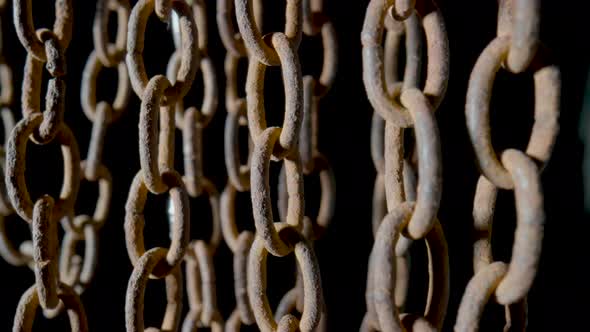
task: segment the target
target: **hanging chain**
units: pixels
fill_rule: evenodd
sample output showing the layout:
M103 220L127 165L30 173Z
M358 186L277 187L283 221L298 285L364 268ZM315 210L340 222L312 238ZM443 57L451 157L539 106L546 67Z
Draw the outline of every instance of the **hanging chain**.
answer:
M539 13L540 1L502 0L499 8L497 36L482 52L472 71L467 92L465 112L470 136L481 172L476 191L473 208L473 217L475 238L473 253L474 275L468 284L461 302L455 327L455 331L472 331L477 329L486 303L492 295L496 302L505 306L506 320L505 330L522 330L526 329L527 313L526 297L537 272L540 257L544 228L543 190L540 181L540 173L550 157L557 134L561 85L559 69L547 61L538 38ZM495 76L502 66L508 71L516 74L525 71L533 74L535 87L534 124L526 151L506 149L497 157L491 142L489 108ZM498 189L513 190L515 195L516 217L517 221L510 263L493 260L491 242L492 225Z
M15 122L12 108L14 101L14 86L12 69L4 55L5 43L5 33L0 25L0 56L0 118L2 122L2 128L4 132L4 139L0 149L0 166L3 173L5 169L5 164L6 145L10 137L10 133L15 126ZM14 266L22 266L32 263L32 255L24 249L25 246L31 248L31 241L17 250L12 243L10 237L6 232L6 222L9 222L8 217L14 213L9 197L7 196L4 181L0 182L0 254L5 261ZM0 24L5 20L6 16L6 0L0 3Z
M90 54L83 71L81 87L81 98L82 108L86 116L93 124L87 156L80 164L82 181L98 182L99 191L92 217L84 214L75 216L63 239L60 260L60 273L65 283L74 287L79 294L86 288L94 276L98 257L98 232L103 226L106 221L109 212L112 188L112 181L111 172L102 162L102 153L107 129L126 109L130 93L130 84L124 59L126 39L126 28L130 9L128 0L99 0L97 3L95 17L93 24L93 39L95 50ZM116 68L118 72L118 82L116 95L113 103L96 100L97 79L103 68ZM118 26L116 39L114 43L109 43L107 36L108 15L110 11L118 12ZM85 242L83 259L76 254L76 246L81 241Z
M80 182L80 160L77 142L68 125L64 122L66 61L65 52L71 39L73 16L71 0L55 1L55 21L53 29L35 29L31 0L16 1L13 3L14 22L18 38L27 51L21 101L23 117L12 130L6 146L6 191L17 214L31 226L32 240L32 263L35 274L35 284L24 293L19 302L14 321L13 331L30 331L34 321L36 308L40 305L44 310L45 316L50 318L58 314L61 306L68 309L71 327L75 331L88 331L85 313L77 293L67 283L68 276L61 275L58 266L58 223L60 219L66 230L74 227L71 218ZM26 147L29 139L36 144L44 145L55 141L61 145L64 163L62 191L57 199L45 193L33 202L29 194L25 178L26 158ZM45 111L41 111L40 96L44 63L50 77L47 88Z
M248 230L238 231L236 219L236 197L238 192L248 192L250 188L250 167L251 153L253 146L252 137L248 132L248 153L246 166L241 164L239 131L240 127L248 127L247 102L245 98L238 95L238 65L240 60L257 61L254 59L250 60L243 40L233 25L234 9L234 0L217 0L217 24L221 39L226 50L224 70L226 79L225 86L225 107L227 111L224 133L224 153L228 179L226 186L221 196L221 222L224 241L233 253L234 293L236 302L236 307L226 322L225 331L230 332L239 332L242 325L251 325L255 323L255 318L250 303L247 290L248 255L254 239L254 233ZM252 4L258 29L262 29L262 9L261 0L253 0Z
M330 223L334 214L336 192L334 175L328 159L318 151L319 123L319 117L318 112L321 98L330 90L336 75L338 47L335 30L330 19L323 11L324 4L322 0L303 0L303 36L308 38L320 35L322 40L323 48L323 61L321 75L317 78L311 75L303 76L303 117L299 139L299 152L301 157L304 176L318 176L320 180L321 199L318 213L315 219L306 215L304 217L304 228L303 233L307 240L312 242L322 237ZM303 276L298 268L296 287L284 296L280 303L275 316L280 317L294 309L302 314L304 302ZM279 211L282 221L286 219L288 212L288 193L285 174L285 168L283 164L279 186ZM322 331L326 330L325 308L322 308L322 320L317 330ZM308 229L304 229L308 225Z
M198 28L195 22L192 8L183 1L159 0L141 0L133 7L128 24L126 60L132 87L141 100L139 123L139 149L141 169L134 178L126 204L125 233L128 254L134 268L128 284L125 309L127 331L144 331L143 311L144 305L144 294L149 278L165 278L167 306L161 329L167 331L176 331L180 323L182 300L182 275L180 267L189 247L189 234L190 220L189 197L183 178L174 168L174 137L176 125L175 116L177 105L187 93L191 87L199 66L200 57ZM148 79L143 58L146 25L152 13L156 14L162 22L171 22L174 15L178 17L178 32L180 36L179 59L180 65L173 80L159 74ZM145 221L144 210L148 193L160 194L169 193L172 212L170 220L170 231L171 243L169 248L156 247L146 251L143 233ZM193 121L184 122L185 129L192 130L197 123L194 119L194 112L186 112ZM193 177L187 181L200 180Z
M372 129L372 155L378 175L375 183L373 221L375 241L369 260L366 294L367 311L361 327L362 331L378 330L383 331L422 330L440 330L446 314L449 293L448 258L446 241L440 224L436 217L441 197L442 179L440 143L434 112L445 94L448 78L449 52L445 26L439 8L430 0L420 1L416 4L405 1L372 0L368 6L361 37L363 48L363 78L368 97L375 111ZM402 313L409 281L409 267L408 252L412 240L424 239L428 245L429 271L430 277L427 303L423 315ZM405 159L403 135L404 128L414 127L415 151L417 158L417 180L413 179L413 164ZM401 37L406 36L406 63L404 75L400 78L397 73ZM422 58L426 59L426 80L423 90L419 89ZM422 30L426 38L426 58L422 55ZM383 45L384 30L386 30L385 52Z
M318 264L312 247L303 230L311 228L304 218L303 167L298 144L304 113L304 103L303 82L297 50L302 37L304 16L302 2L297 0L286 0L285 32L273 32L263 38L255 17L254 6L250 0L236 0L235 5L236 16L241 38L249 55L246 85L247 119L249 132L254 143L250 158L250 188L256 233L250 247L247 271L247 287L250 306L257 324L262 331L294 331L298 329L302 331L313 331L320 322L324 305ZM286 311L283 316L275 318L270 308L266 292L267 254L282 257L294 252L301 277L302 290L297 297L303 303L300 319ZM264 77L267 66L280 66L285 92L285 109L282 127L267 127L266 123L264 99ZM280 223L275 223L273 214L269 182L270 173L269 168L271 159L282 161L286 180L286 212Z
M187 252L185 256L186 280L186 289L189 302L189 312L182 325L182 331L193 331L200 327L208 327L215 331L221 331L223 327L223 319L217 307L215 270L213 263L213 257L221 240L221 230L219 194L213 183L203 175L203 132L216 112L218 103L217 82L214 65L207 51L208 31L205 1L201 0L194 0L191 5L198 32L198 49L200 60L200 68L203 79L203 99L200 109L193 106L186 108L181 98L176 103L176 125L182 132L183 141L184 173L183 178L189 197L196 198L204 195L208 196L211 208L212 224L212 233L209 241L193 240L189 243ZM174 39L177 49L170 59L168 66L167 75L170 81L174 82L178 74L179 69L181 48L180 22L179 17L175 15L172 22ZM169 210L172 217L174 212L173 208Z

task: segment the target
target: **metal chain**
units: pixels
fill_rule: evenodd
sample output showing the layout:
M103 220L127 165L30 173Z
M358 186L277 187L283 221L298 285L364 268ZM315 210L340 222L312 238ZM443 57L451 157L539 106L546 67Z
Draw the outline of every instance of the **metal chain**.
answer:
M93 24L93 40L95 49L90 55L86 63L82 77L81 88L81 100L82 108L86 116L93 124L89 146L86 159L81 162L81 180L98 183L99 190L93 215L80 214L75 216L66 231L62 244L60 260L60 273L65 283L75 288L76 292L81 294L93 278L98 258L98 233L105 223L109 213L112 187L112 177L108 167L102 163L102 153L107 130L113 121L117 120L126 109L130 94L130 84L126 65L124 60L126 39L126 28L130 9L128 0L98 0L96 7L95 18ZM119 77L114 102L101 101L97 103L96 97L97 79L103 68L117 68ZM115 43L109 43L107 36L108 15L110 11L118 12L118 29ZM84 259L76 254L76 246L81 241L85 242Z
M174 156L175 112L184 97L190 89L198 69L201 56L198 29L192 8L185 1L157 0L139 0L132 9L127 30L127 51L126 60L133 89L141 100L139 123L139 149L141 169L134 178L126 204L125 233L128 254L134 268L128 284L125 309L127 331L144 331L143 309L144 305L144 294L149 278L166 278L167 303L166 312L160 329L166 331L176 331L180 324L180 313L183 287L180 266L186 255L189 247L190 210L189 205L189 194L196 194L195 187L185 186L185 182L203 184L192 173L185 180L174 168ZM178 33L180 37L177 59L173 57L172 80L162 75L156 75L148 79L143 59L146 24L152 12L156 14L162 22L171 22L176 15ZM170 233L171 243L169 248L156 247L146 251L144 243L143 229L145 222L144 210L148 193L157 195L168 192L171 204ZM194 130L198 123L195 118L196 110L184 112L188 121L183 121L184 131ZM197 255L198 262L205 264L201 256ZM194 145L189 154L195 155ZM184 144L189 147L194 140ZM180 65L176 67L174 61L178 61Z
M368 97L374 109L371 138L373 160L378 173L375 183L373 202L373 229L375 240L369 260L366 294L367 312L360 327L362 331L440 330L446 314L449 293L448 258L446 241L440 224L436 216L440 202L442 181L440 142L434 112L445 94L448 78L449 52L445 26L439 9L432 0L419 1L414 8L413 1L396 1L372 0L368 5L361 37L363 48L363 78ZM429 269L430 279L427 303L423 315L408 313L402 314L409 282L409 248L413 240L424 239L428 245ZM405 159L403 135L404 128L414 127L415 151L417 158L417 180L414 178L413 163ZM401 38L406 35L406 62L404 75L400 78L397 72ZM418 87L423 58L426 58L426 82L422 90ZM422 55L422 32L426 37L426 57ZM385 51L382 43L385 34Z
M233 0L217 0L217 24L221 39L227 51L225 58L225 107L227 111L224 133L224 149L225 163L228 175L228 180L221 196L221 222L224 241L233 253L234 291L236 306L226 323L225 332L239 332L242 325L251 325L255 323L255 317L249 301L248 290L248 257L254 238L254 233L248 230L239 231L236 219L236 197L238 192L250 192L250 163L253 146L252 135L248 134L248 153L246 166L241 164L239 131L240 127L248 127L247 106L247 100L238 93L238 65L240 60L257 61L250 58L240 34L236 32L232 21L235 16ZM253 0L252 4L257 28L262 29L262 9L261 0Z
M526 329L527 313L526 296L533 283L539 264L544 228L543 190L540 181L540 173L550 157L558 131L558 122L561 84L559 68L547 61L538 38L539 13L540 1L502 0L499 6L497 37L483 50L472 71L467 92L465 112L468 130L481 172L476 191L473 208L474 232L475 236L473 253L474 275L468 284L460 304L454 331L473 331L478 329L479 321L487 302L492 295L496 302L506 307L506 329L518 331ZM497 157L491 142L489 108L495 76L502 66L511 73L529 72L533 74L535 89L535 120L526 151L506 149ZM498 189L514 190L517 222L510 263L494 261L491 244L491 232Z
M4 55L5 43L5 33L0 24L0 90L0 118L2 122L2 128L4 132L4 139L0 148L0 166L3 173L5 169L6 144L15 125L15 122L12 108L14 101L14 87L12 69ZM27 254L24 249L16 249L12 243L10 237L6 232L6 222L9 222L8 217L14 213L10 200L6 193L6 189L3 180L0 184L0 254L5 261L14 266L21 266L26 265L32 262L32 255ZM0 3L0 23L6 18L6 0ZM32 243L28 242L26 246L31 247Z
M320 100L330 89L336 76L338 47L336 32L330 19L323 11L324 5L323 0L303 0L303 35L305 39L321 35L323 47L323 61L321 75L317 78L312 75L303 76L303 117L299 139L299 152L301 156L304 177L309 176L319 176L321 196L318 214L315 218L305 215L303 235L311 242L320 239L328 228L334 214L335 205L336 187L334 173L328 160L318 149ZM275 315L278 319L292 310L297 310L301 314L303 310L304 298L303 277L299 268L297 274L297 283L294 289L283 297ZM288 212L288 195L284 165L282 166L278 194L278 208L282 220L286 220ZM322 307L322 319L316 331L326 331L326 312Z
M246 233L237 237L237 231L227 232L230 237L238 238L234 250L238 263L242 262L244 247L250 246L246 278L248 296L250 307L238 304L242 322L249 323L251 318L250 309L258 326L263 331L313 331L319 326L324 306L318 263L305 229L311 229L308 219L304 219L303 166L298 143L304 116L304 86L297 51L303 32L303 23L305 15L309 27L317 28L318 21L311 22L311 6L298 0L286 0L285 32L273 32L263 38L256 19L251 0L236 0L235 5L236 16L241 38L249 55L246 85L247 123L254 145L250 158L250 186L253 213L256 230L254 238ZM266 290L266 261L268 253L280 257L286 256L294 251L301 277L296 302L302 302L300 319L283 309L282 316L274 316L269 306ZM264 96L264 75L267 66L280 66L285 92L285 112L283 127L266 127ZM282 161L286 180L284 188L286 207L279 223L275 223L272 208L269 183L269 168L271 159ZM328 72L321 82L327 87L332 83L334 68L328 68ZM325 57L328 67L336 62L329 53ZM313 77L308 77L308 86L313 87ZM313 99L312 90L308 89L308 100ZM243 286L243 280L237 280L236 286ZM235 268L243 270L243 265L235 264ZM308 145L309 153L317 152ZM240 287L236 287L236 294L239 298ZM307 111L311 112L312 105L308 104ZM312 9L321 10L321 4ZM311 160L304 160L309 167ZM309 13L304 14L304 6ZM230 147L235 152L238 147ZM233 93L230 98L238 95Z
M213 262L213 257L221 241L221 230L219 193L212 182L204 176L203 165L203 132L210 122L217 110L218 102L217 82L214 65L208 54L207 46L208 40L208 27L205 0L193 0L192 5L193 15L197 25L198 37L198 49L200 60L200 68L203 78L203 101L199 108L193 106L186 108L181 98L176 103L176 126L182 131L183 143L184 174L183 179L190 198L196 198L207 195L211 206L212 226L212 233L209 241L197 240L191 240L185 257L186 279L186 289L189 302L189 312L182 323L182 331L196 331L198 327L207 327L215 331L222 331L224 325L222 316L217 307L215 273ZM169 60L167 74L170 81L174 82L179 70L181 46L180 23L179 17L175 15L172 20L173 34L177 50ZM175 209L169 209L171 217Z
M41 305L47 318L52 318L61 312L63 308L68 309L72 331L87 331L88 327L84 310L72 283L68 284L69 276L58 269L58 221L62 221L63 227L67 230L73 229L74 225L70 217L74 215L73 211L81 178L80 160L77 142L70 129L64 121L66 82L65 84L66 64L65 52L71 39L72 31L73 13L71 0L55 1L55 21L53 29L35 29L31 0L18 0L13 3L14 23L19 40L27 51L21 101L23 116L11 132L6 147L6 191L16 213L31 226L32 240L32 260L28 263L34 266L35 284L23 294L17 308L13 327L13 331L30 331L34 321L36 308ZM36 144L43 145L55 141L61 145L64 163L62 191L57 199L45 194L33 201L30 197L25 178L26 158L26 147L29 139ZM48 81L45 112L41 110L40 95L44 64L51 77ZM28 255L24 255L20 264L29 260ZM66 236L63 246L68 246Z

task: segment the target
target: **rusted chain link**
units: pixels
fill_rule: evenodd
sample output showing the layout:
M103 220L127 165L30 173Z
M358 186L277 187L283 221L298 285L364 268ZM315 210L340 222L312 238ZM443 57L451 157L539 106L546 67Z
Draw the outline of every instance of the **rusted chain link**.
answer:
M84 310L76 293L67 285L61 282L67 278L61 275L59 267L59 251L58 222L65 217L64 227L71 227L67 219L74 214L74 207L80 183L80 160L77 142L69 127L64 121L66 84L65 77L67 71L65 53L71 39L72 32L73 12L71 1L61 0L55 2L56 17L53 29L35 29L32 11L32 0L18 0L13 3L14 23L19 40L27 52L25 63L21 101L23 117L7 136L5 162L6 193L10 200L10 205L3 204L6 208L3 216L9 213L9 205L23 219L31 225L32 243L29 248L29 242L23 243L18 253L7 241L2 251L14 263L32 265L35 273L35 283L21 298L14 320L13 331L31 331L36 308L39 304L44 310L45 317L51 318L58 314L63 307L70 311L71 329L75 331L88 331ZM61 145L64 166L62 188L58 198L54 198L44 193L33 202L30 196L25 177L27 143L29 139L37 144L42 145L55 141ZM10 72L7 67L2 67L2 109L10 106L12 96ZM41 109L40 96L43 79L43 65L50 75L47 87L45 110ZM3 109L3 119L5 131L10 130L12 119Z
M241 164L239 131L241 127L248 128L248 111L246 98L238 92L238 64L241 59L247 59L248 62L256 60L248 56L248 52L240 34L236 32L232 22L235 15L233 0L217 0L217 26L223 43L227 52L224 65L225 79L225 107L227 112L224 133L224 149L225 163L228 176L227 183L221 197L221 222L223 238L233 254L233 266L234 294L237 306L231 316L226 320L225 332L239 332L242 325L251 325L255 323L255 318L251 308L247 290L248 280L248 258L251 246L254 240L254 234L247 230L239 230L236 219L236 197L239 192L248 192L250 188L250 162L253 149L253 138L249 131L247 137L248 154L246 164ZM262 2L258 0L251 1L258 30L262 28Z
M440 10L429 0L419 2L420 11L413 1L396 1L374 0L369 3L361 36L363 47L363 77L368 96L375 111L372 122L371 149L374 164L378 173L375 183L373 202L373 229L375 241L369 260L366 294L367 312L361 326L361 331L441 330L446 313L449 293L448 260L447 247L442 228L436 217L441 196L442 177L440 144L434 112L442 100L447 86L449 57L446 31ZM429 295L423 317L410 314L402 315L409 279L409 247L412 241L423 238L427 241L429 250ZM414 177L413 165L405 159L404 146L404 128L414 127L415 150L417 157L417 181ZM422 32L425 33L427 46L426 81L423 90L418 86L422 64ZM402 38L405 34L406 41L406 62L403 76L399 77L397 69ZM386 29L385 50L381 43Z
M176 331L180 325L183 288L180 264L185 258L189 241L190 217L189 194L197 194L195 186L185 185L185 180L174 168L174 160L175 113L177 105L190 90L199 66L201 55L198 30L193 9L185 1L141 0L132 9L128 26L126 60L132 87L141 100L141 107L139 121L139 147L141 168L135 177L129 192L126 206L125 231L128 255L134 267L134 271L129 281L125 308L127 331L143 331L144 292L148 277L166 279L168 304L161 330ZM178 69L174 61L167 72L172 73L173 79L169 80L166 76L156 75L148 80L142 55L144 46L146 25L149 17L154 12L162 22L171 22L177 20L178 32L172 36L180 35L181 44L178 48L180 65ZM144 211L148 192L158 195L166 192L170 194L171 214L169 220L171 244L169 248L156 247L146 251L143 232L145 222ZM188 131L200 125L195 116L195 111L186 112L185 123L180 126ZM187 181L196 181L200 185L204 185L201 179L192 178ZM196 151L194 147L188 153L193 156ZM216 192L208 192L213 197ZM213 215L217 214L214 206Z
M80 95L82 108L86 116L92 123L92 130L86 159L80 163L80 180L98 183L99 190L93 216L82 214L69 216L62 244L59 267L61 277L64 283L74 288L77 293L81 294L93 279L98 259L99 231L103 226L108 218L112 188L112 178L108 167L102 163L103 146L108 127L122 115L126 108L129 97L130 85L126 65L124 61L126 37L126 27L129 14L129 2L125 0L98 0L96 6L95 18L93 24L93 38L95 49L89 56L82 75L81 91ZM105 101L96 102L97 79L103 68L113 68L117 68L119 74L116 96L112 104ZM109 11L116 11L118 15L118 29L115 43L109 43L106 33ZM76 254L76 245L84 241L84 257Z
M212 232L209 240L192 240L185 255L186 273L187 286L186 290L189 301L189 312L184 319L182 326L182 332L196 331L198 327L208 327L215 331L222 331L224 323L221 315L217 308L215 274L213 257L221 241L220 203L219 194L214 184L205 176L204 167L203 144L203 133L215 114L218 104L217 80L213 62L208 53L207 37L208 23L205 1L201 0L196 0L191 3L193 16L197 27L198 37L198 50L200 61L200 68L203 79L203 100L200 107L193 106L186 108L181 97L176 102L175 107L170 107L175 116L176 127L182 131L184 170L183 180L190 198L208 196L211 208L212 224ZM181 25L179 15L172 16L173 36L176 46L176 51L169 60L167 70L167 75L170 82L175 83L181 66L180 55L182 51L182 31L178 29ZM172 217L176 208L171 208L169 212ZM175 224L171 218L171 225Z
M465 109L468 129L481 173L477 186L473 208L474 230L475 237L473 255L474 275L467 286L460 305L454 331L476 331L486 303L492 295L495 301L505 306L506 320L505 330L525 330L527 320L527 306L526 297L533 283L539 263L544 229L543 191L540 181L540 173L550 157L557 134L560 98L560 73L558 68L541 60L543 49L538 47L539 1L500 0L498 20L498 35L481 53L472 71L468 88ZM528 68L533 72L535 88L535 120L526 151L511 149L503 150L498 160L491 142L489 108L495 76L504 62L509 71L518 73ZM491 233L498 188L514 190L517 222L510 263L495 262L492 254Z
M286 19L285 32L272 33L263 38L260 29L261 16L255 18L253 2L246 0L237 0L235 4L235 11L240 33L239 37L232 36L231 17L227 12L230 6L222 2L218 12L218 22L228 53L226 64L227 87L226 106L231 114L226 121L226 157L230 178L222 199L223 209L229 209L222 220L225 239L234 253L235 288L238 307L230 319L230 329L237 330L242 323L248 324L252 323L252 313L261 331L312 331L318 326L324 308L317 264L314 253L304 234L303 171L298 143L301 137L310 134L313 115L309 114L308 130L301 135L301 128L304 116L304 87L297 50L303 34L304 6L308 12L312 8L298 0L288 0L286 4ZM298 301L306 302L300 320L287 313L275 321L266 296L265 265L267 252L282 257L294 251L302 270L303 286ZM267 127L264 100L264 74L268 65L281 67L285 92L285 113L282 127ZM285 216L280 216L282 223L276 223L273 215L269 181L271 159L282 161L286 176L285 194L286 200ZM236 192L250 189L256 232L252 243L252 235L246 231L238 233L233 210ZM324 56L325 68L318 85L323 86L314 91L314 80L310 77L307 84L308 100L307 107L311 113L312 101L319 91L324 94L332 83L335 70L335 57L329 49ZM246 123L243 108L245 103L247 107L247 124L254 146L248 158L248 165L240 165L237 125ZM248 55L248 72L246 82L246 104L239 96L237 90L237 66L240 56ZM317 139L306 142L308 166L313 161ZM335 39L328 23L326 48L335 46ZM247 275L244 279L244 251L250 251ZM326 206L324 214L326 225L331 215L330 208ZM248 298L243 296L244 282L248 285ZM309 12L307 26L312 26ZM250 180L246 170L250 166ZM317 3L313 9L321 10ZM291 235L278 236L280 232ZM326 197L334 197L327 192ZM242 39L245 53L242 49Z
M0 147L0 165L3 175L6 168L6 159L5 159L7 143L10 137L10 134L15 125L15 122L12 108L14 103L14 86L12 69L10 65L4 57L5 41L5 31L0 26L0 119L2 122L2 129L4 133L4 138ZM9 222L8 217L14 213L10 199L7 194L5 183L3 180L0 184L0 255L7 263L17 266L22 266L32 263L33 257L25 252L24 246L32 247L32 243L29 241L24 242L20 248L15 248L12 242L11 237L6 230L6 223ZM0 3L0 23L6 18L6 1Z

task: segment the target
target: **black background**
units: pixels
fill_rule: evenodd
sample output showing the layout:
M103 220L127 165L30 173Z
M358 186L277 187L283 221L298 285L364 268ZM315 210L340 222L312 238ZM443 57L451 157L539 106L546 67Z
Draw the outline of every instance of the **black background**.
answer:
M371 196L375 172L369 155L369 135L371 111L362 83L360 34L367 1L326 1L326 14L333 19L339 38L339 71L333 88L322 101L320 110L320 149L332 163L337 181L336 215L325 237L316 244L322 275L330 331L357 331L365 311L364 296L367 259L371 246ZM541 38L553 54L562 71L561 129L552 159L542 175L547 216L541 264L536 280L529 294L529 331L578 330L586 324L586 305L590 292L584 267L589 250L587 217L583 212L581 164L583 147L577 135L589 57L587 10L580 2L543 1ZM451 270L451 293L444 331L451 331L464 288L472 274L470 239L472 202L478 173L465 127L464 104L468 78L478 55L495 36L497 1L439 1L446 22L450 44L451 74L447 94L437 114L440 129L444 171L443 197L439 216L448 241ZM126 254L123 228L125 200L132 178L139 169L137 127L140 101L132 94L127 113L108 130L103 160L112 172L114 181L110 218L100 233L100 256L95 280L82 296L92 331L124 331L124 303L126 287L132 268ZM530 73L514 75L501 71L495 82L491 113L494 145L497 151L510 147L525 148L532 124L533 85ZM74 36L68 51L68 78L66 120L78 138L82 159L86 153L92 125L81 112L79 92L82 69L93 47L91 30L94 11L94 1L75 1ZM226 180L222 143L225 117L223 98L223 57L225 52L217 34L214 1L207 1L209 18L209 50L217 70L221 104L205 134L205 172L221 192ZM61 183L61 159L58 146L37 147L30 143L27 161L27 180L34 198L45 192L57 194ZM13 267L0 260L0 331L10 331L18 298L34 281L33 273L26 267ZM496 212L493 244L495 259L509 261L515 220L512 192L500 192ZM152 17L148 26L145 51L148 74L163 73L173 44L165 24ZM4 46L6 60L13 68L17 93L14 111L20 119L19 98L25 52L16 38L12 24L12 11L10 5L3 16ZM234 307L231 253L223 244L215 256L220 311L225 319ZM146 227L147 246L167 245L166 194L148 199ZM273 304L293 285L293 259L271 259L269 269L269 295ZM412 253L415 259L408 310L420 313L425 301L424 245L415 245ZM281 122L283 95L279 69L267 69L267 111L273 125ZM164 283L156 281L149 285L145 313L146 326L158 326L164 313ZM204 197L192 202L192 238L208 238L210 213ZM315 38L303 42L300 51L304 74L319 72L321 43ZM284 1L265 1L265 32L279 30L283 21ZM503 325L503 311L498 305L489 305L480 330L499 331ZM36 27L48 27L53 21L52 1L34 1ZM97 186L83 183L77 205L78 211L89 213L93 207ZM110 101L116 88L114 71L108 70L100 79L98 96ZM17 245L28 237L26 224L12 215L6 228ZM48 322L38 314L34 330L67 330L66 316ZM238 196L240 225L253 225L248 210L249 200L246 194ZM317 199L317 181L310 180L306 200L312 210ZM200 78L188 103L199 98ZM177 147L177 166L181 169L181 148Z

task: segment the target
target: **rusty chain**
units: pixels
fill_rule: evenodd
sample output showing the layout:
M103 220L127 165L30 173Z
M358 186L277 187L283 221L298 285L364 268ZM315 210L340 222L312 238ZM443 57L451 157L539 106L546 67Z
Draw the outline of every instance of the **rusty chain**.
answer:
M55 21L52 29L36 28L31 0L13 0L13 20L18 38L27 52L21 98L22 119L16 123L12 114L14 87L11 68L4 57L3 30L0 34L0 112L5 138L0 148L0 165L5 173L5 185L0 190L0 255L11 265L31 267L36 282L22 294L14 316L13 331L31 331L39 305L48 320L67 311L71 331L88 331L88 323L80 297L94 277L98 259L99 231L108 220L113 182L110 169L102 162L107 128L125 113L132 89L140 100L138 145L140 168L131 182L125 207L125 244L132 268L125 297L125 326L127 331L240 331L242 327L255 325L262 331L326 331L328 319L314 243L326 234L335 213L336 183L330 160L320 152L320 120L325 108L322 99L335 83L338 61L337 31L321 0L285 0L285 31L264 33L265 7L262 0L217 0L215 9L218 34L225 48L225 105L224 152L228 180L221 195L206 173L206 132L218 109L218 84L214 60L209 53L209 21L205 0L139 0L132 6L128 0L97 0L92 32L94 47L87 60L81 79L81 109L93 126L86 158L81 161L77 141L64 119L67 65L65 54L72 38L73 14L72 0L55 0ZM373 110L371 128L371 155L376 172L372 202L373 247L369 254L365 294L366 311L360 331L441 331L446 317L449 298L449 257L443 222L437 219L442 195L442 164L441 143L435 114L445 96L449 77L449 43L443 16L435 0L369 0L361 33L363 84ZM486 303L492 299L505 307L506 330L525 330L527 322L527 296L538 269L544 229L543 191L539 176L550 157L558 131L560 73L539 40L540 0L499 0L497 35L480 54L470 76L465 105L467 127L480 171L473 204L473 276L465 288L455 323L455 331L476 331ZM495 75L502 68L510 73L534 76L534 123L526 151L507 149L497 154L492 144L489 111ZM25 173L28 140L38 145L60 144L64 166L61 191L57 197L46 194L31 198ZM510 263L493 260L491 234L498 190L514 190L517 223ZM147 22L168 25L174 46L164 74L148 75L143 55ZM412 283L410 252L413 242L425 240L428 258L428 293L422 313L407 312L406 302ZM169 247L146 248L144 233L148 195L168 194ZM281 258L293 254L296 264L295 284L272 310L267 291L267 255ZM226 319L217 304L216 252L224 242L232 253L235 307ZM282 126L268 126L264 76L268 67L281 69L285 100ZM166 286L166 310L159 328L144 326L145 292L150 279L164 279ZM299 55L299 44L310 38L322 38L321 73L303 75ZM99 183L93 215L80 214L75 207L81 181ZM98 77L105 69L117 69L117 89L113 101L97 101ZM31 239L15 247L4 225L15 214L29 224ZM306 208L304 184L306 177L319 177L319 210L313 217ZM201 220L204 213L190 209L192 200L207 199L211 210L209 222ZM175 169L176 128L181 132L183 168ZM200 236L202 222L211 223L211 236L192 239L190 229L196 227ZM242 193L250 196L251 207L245 214L238 210L237 200ZM40 107L44 66L49 74L44 110ZM109 16L116 12L116 38L109 40ZM244 88L240 86L240 61L248 62ZM270 176L277 176L276 201L271 198ZM254 225L243 225L239 218L251 214ZM192 95L203 96L200 105L189 105ZM189 303L186 317L181 317L185 293ZM0 1L0 20L5 19L6 1ZM281 164L277 175L271 171L271 160ZM79 243L84 243L83 255L78 254Z
M449 59L448 42L442 15L436 4L429 0L409 4L399 1L374 0L369 3L361 36L363 48L363 78L368 97L374 109L371 138L371 151L378 174L375 183L373 202L373 229L375 240L370 256L367 279L366 300L367 312L360 327L362 331L440 330L445 318L449 294L449 285L447 244L440 224L436 217L442 190L442 178L440 145L434 112L442 100L447 86ZM428 297L423 315L403 313L405 300L409 285L409 248L413 240L424 239L428 246L429 282ZM414 166L404 151L404 128L414 127L415 152L417 159L417 181L414 177ZM406 61L403 77L397 73L402 38L405 34ZM422 89L419 85L423 59L426 59L426 81ZM426 42L426 57L422 53L422 37L424 33Z
M186 269L194 274L195 259L201 264L211 263L207 260L203 261L207 254L193 249L194 245L189 243L190 216L189 195L195 196L200 194L197 187L203 185L202 179L190 173L183 178L174 168L174 139L176 124L175 112L182 107L182 99L189 91L198 70L201 52L206 49L199 42L198 28L193 10L185 1L141 0L132 8L127 31L127 50L126 61L133 89L141 100L139 123L139 150L141 169L136 175L131 186L125 209L125 235L128 254L134 268L128 284L125 306L126 326L127 331L144 331L143 309L145 289L149 278L166 278L167 304L161 330L176 331L180 325L180 319L183 291L181 264L187 254L192 260ZM176 54L172 56L169 67L170 79L163 75L156 75L148 79L143 58L146 24L153 13L163 22L176 21L179 38ZM157 195L168 192L171 214L169 219L171 244L169 248L156 247L146 251L143 232L145 223L144 211L148 193ZM181 117L181 127L189 133L183 136L191 138L185 144L188 156L193 157L192 172L201 172L194 168L200 166L195 153L198 148L193 145L199 138L195 132L199 125L197 109L188 109ZM195 313L191 302L191 316Z
M36 310L39 305L47 318L52 318L67 308L69 313L71 328L76 331L88 331L88 326L84 310L74 286L74 281L70 279L70 275L81 271L80 267L67 271L60 271L59 243L58 232L58 221L68 231L75 229L72 217L81 177L80 160L77 142L69 127L64 121L66 84L65 77L67 71L65 52L70 42L72 33L73 11L71 1L56 1L55 6L55 22L52 30L41 28L36 30L32 9L32 0L13 2L13 20L19 40L27 52L25 63L21 102L23 117L7 137L5 163L6 191L15 212L31 226L32 246L27 242L22 245L18 254L15 250L9 250L18 265L27 264L33 268L35 275L35 283L22 296L15 313L13 331L31 331ZM27 144L29 139L36 144L43 145L53 142L61 145L64 166L61 192L57 198L45 194L33 201L29 193L25 177ZM50 75L47 87L45 110L41 109L40 96L43 79L43 66ZM88 277L93 271L84 263L84 275ZM68 238L67 234L62 243L68 247ZM92 254L87 253L86 260L93 260ZM10 83L9 79L5 78L2 83ZM12 248L10 244L2 247Z
M455 331L474 331L478 329L480 317L491 296L498 303L505 306L506 318L505 330L525 330L527 320L527 304L526 297L537 273L544 231L543 190L540 181L540 173L550 157L559 128L558 123L561 83L559 69L547 60L538 38L539 12L540 1L502 0L499 5L497 36L481 53L472 71L467 92L465 109L469 134L481 173L476 190L473 207L473 231L475 235L473 246L473 257L474 275L468 284L460 304L455 325ZM491 142L489 108L495 76L502 66L509 72L516 74L525 71L533 75L535 100L534 105L534 123L526 150L506 149L497 157ZM498 189L514 190L517 221L510 263L493 260L491 241L493 220Z

